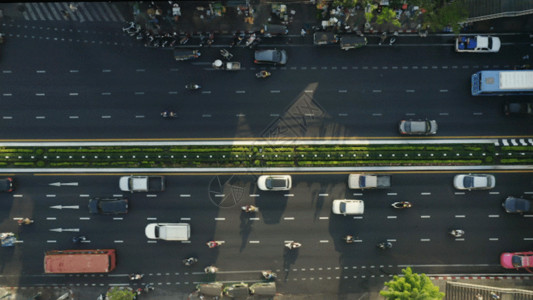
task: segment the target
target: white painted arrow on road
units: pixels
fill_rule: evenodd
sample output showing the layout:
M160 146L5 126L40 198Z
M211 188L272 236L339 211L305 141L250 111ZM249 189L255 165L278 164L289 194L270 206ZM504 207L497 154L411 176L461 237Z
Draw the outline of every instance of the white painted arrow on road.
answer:
M79 228L64 228L66 229L60 228L53 228L55 229L50 229L50 231L61 232L78 232L80 231Z
M79 205L64 206L60 205L55 205L57 206L52 206L49 208L58 209L79 209Z
M64 182L66 183L58 182L53 182L55 183L51 183L48 185L55 186L78 186L78 182Z

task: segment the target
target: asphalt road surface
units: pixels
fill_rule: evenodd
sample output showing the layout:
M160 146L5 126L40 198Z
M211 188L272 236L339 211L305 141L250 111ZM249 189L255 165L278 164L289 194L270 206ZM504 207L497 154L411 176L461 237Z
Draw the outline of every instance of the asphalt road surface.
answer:
M311 174L293 175L293 188L287 192L264 192L257 189L257 174L167 176L167 190L157 194L122 194L118 188L118 176L92 176L26 175L16 176L17 190L12 194L4 194L0 206L3 232L15 231L22 242L11 248L2 248L0 285L44 285L57 283L59 278L63 284L128 284L127 274L136 272L145 273L145 282L167 285L184 292L192 290L194 283L205 281L260 281L260 270L273 270L278 273L279 290L283 293L300 292L346 293L355 292L370 281L377 286L409 264L417 271L433 274L462 274L469 273L498 274L517 274L499 267L499 256L502 252L529 250L533 239L530 230L533 220L532 215L508 215L501 209L501 202L509 195L530 197L533 193L531 173L494 173L497 179L496 188L489 191L456 191L452 185L453 173L429 173L419 174L392 174L392 188L385 190L347 190L347 174ZM118 253L118 268L108 275L43 275L43 254L45 250L72 249L116 248ZM143 228L151 222L185 222L191 224L192 239L185 243L147 240ZM86 206L90 198L97 196L123 196L130 200L130 212L126 215L108 216L90 215ZM339 216L331 213L332 200L346 198L365 200L364 216ZM389 206L392 202L409 200L414 204L410 210L396 210ZM190 268L183 267L180 260L190 256L199 257L198 264ZM212 263L221 269L217 276L207 276L201 270ZM241 212L240 205L253 204L260 208L260 213L248 214ZM20 228L14 219L19 217L32 217L36 223ZM446 233L453 228L465 229L464 239L455 239ZM304 246L290 252L283 247L284 241L298 241ZM393 248L384 252L376 248L376 244L384 240L392 241ZM78 246L72 244L71 237L82 234L90 240ZM209 249L205 244L209 240L226 241L220 248ZM341 238L349 233L357 237L356 244L346 244ZM49 184L61 181L60 187Z
M529 53L531 40L527 35L504 35L502 50L496 54L458 54L453 51L452 36L438 36L428 39L411 36L400 37L394 46L377 46L377 37L369 37L369 46L359 49L343 52L337 46L318 48L309 41L288 43L288 39L266 40L260 48L282 48L288 51L288 64L283 67L253 65L253 50L246 48L233 48L234 60L242 63L244 70L234 71L213 70L211 66L228 37L221 36L214 47L201 49L202 55L197 61L175 62L171 50L146 48L138 41L122 33L120 24L111 22L99 24L56 22L49 26L37 25L27 20L7 24L0 66L0 97L3 109L0 120L0 137L4 139L41 139L58 138L81 139L114 138L237 138L277 137L398 137L397 123L403 119L436 119L439 124L438 136L490 136L531 135L530 118L506 118L501 111L505 100L527 100L529 97L470 97L470 76L476 71L486 69L509 69L524 63L522 56ZM162 119L160 112L167 109L177 110L179 118L171 120ZM254 74L264 68L272 72L272 77L263 80L255 78ZM202 85L201 91L187 91L184 86L191 82Z

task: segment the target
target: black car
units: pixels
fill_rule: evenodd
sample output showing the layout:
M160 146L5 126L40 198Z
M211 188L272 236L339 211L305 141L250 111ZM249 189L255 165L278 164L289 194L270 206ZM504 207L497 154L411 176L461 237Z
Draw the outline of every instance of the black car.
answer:
M9 177L7 178L0 179L0 191L5 192L12 192L14 189L14 182L12 178Z
M89 212L93 214L126 214L128 211L128 200L120 198L94 198L90 199L88 207L89 207Z
M267 50L256 50L255 53L254 59L254 63L259 64L264 64L285 65L287 62L287 54L285 50L269 49Z
M533 208L532 201L530 200L525 199L516 197L509 196L502 204L503 207L507 213L520 213L533 212Z
M533 103L529 102L509 102L504 105L504 112L506 116L513 115L533 115Z

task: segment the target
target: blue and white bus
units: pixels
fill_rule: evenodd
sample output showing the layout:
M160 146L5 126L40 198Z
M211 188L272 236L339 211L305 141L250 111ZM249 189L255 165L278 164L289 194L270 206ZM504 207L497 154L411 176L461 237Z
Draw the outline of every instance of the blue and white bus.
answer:
M488 70L484 71L480 71L472 75L471 80L471 92L473 96L489 96L510 95L533 94L533 70Z

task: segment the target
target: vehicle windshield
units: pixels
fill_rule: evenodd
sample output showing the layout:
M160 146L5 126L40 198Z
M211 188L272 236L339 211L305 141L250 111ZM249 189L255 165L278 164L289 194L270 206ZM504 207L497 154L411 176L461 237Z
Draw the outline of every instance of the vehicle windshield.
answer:
M341 213L345 213L346 212L346 208L347 204L345 202L341 202L339 208L339 209Z
M359 186L362 188L366 187L365 181L365 177L364 176L360 176L362 177L359 177Z
M284 179L274 178L268 178L265 183L268 189L276 188L279 188L286 187L286 184Z
M160 235L159 230L159 226L155 226L155 229L154 234L156 238L159 238Z
M513 267L521 267L522 265L522 256L515 255L513 256L512 257L512 263Z
M472 176L465 176L464 179L464 183L463 181L464 187L468 188L473 187L474 179Z

